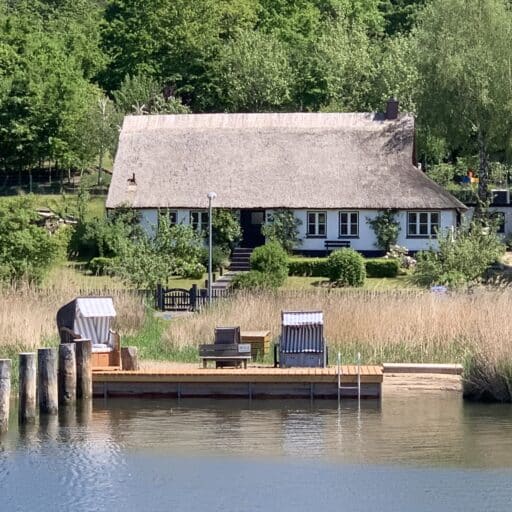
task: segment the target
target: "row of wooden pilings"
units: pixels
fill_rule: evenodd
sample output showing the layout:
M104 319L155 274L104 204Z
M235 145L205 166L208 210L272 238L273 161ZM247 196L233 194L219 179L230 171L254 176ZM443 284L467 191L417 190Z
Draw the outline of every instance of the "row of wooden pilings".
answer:
M38 408L40 415L56 415L60 405L67 406L74 404L77 399L92 399L92 377L91 354L92 348L90 340L78 340L73 343L60 344L58 348L42 348L33 353L19 353L19 413L18 417L21 424L35 421ZM0 359L0 433L6 431L8 427L11 392L11 371L12 363L10 359Z

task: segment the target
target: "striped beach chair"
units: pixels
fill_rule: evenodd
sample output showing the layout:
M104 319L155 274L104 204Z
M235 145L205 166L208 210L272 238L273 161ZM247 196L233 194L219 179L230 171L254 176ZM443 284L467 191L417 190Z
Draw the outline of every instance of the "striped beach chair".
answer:
M279 367L325 367L327 363L327 350L324 334L323 311L283 311L281 315L282 319L281 324L281 333L278 344L274 353L276 367L279 360ZM277 362L277 354L279 354L279 359Z
M79 297L58 309L56 321L61 343L67 343L82 339L90 339L92 344L92 369L121 369L120 339L118 334L111 330L112 323L116 315L112 297Z

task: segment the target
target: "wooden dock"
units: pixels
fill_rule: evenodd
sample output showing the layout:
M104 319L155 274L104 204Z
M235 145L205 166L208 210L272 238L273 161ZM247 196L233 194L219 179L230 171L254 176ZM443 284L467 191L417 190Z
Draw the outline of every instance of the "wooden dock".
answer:
M206 369L191 367L162 371L101 371L93 373L93 390L94 396L112 397L117 396L162 396L180 398L190 397L271 398L319 398L336 399L338 394L338 374L337 367L321 368L290 368L284 369L268 367L250 367L246 369L223 368L219 369ZM383 376L382 366L360 366L361 398L380 398ZM343 365L341 373L342 397L357 397L357 389L343 389L357 386L357 365Z

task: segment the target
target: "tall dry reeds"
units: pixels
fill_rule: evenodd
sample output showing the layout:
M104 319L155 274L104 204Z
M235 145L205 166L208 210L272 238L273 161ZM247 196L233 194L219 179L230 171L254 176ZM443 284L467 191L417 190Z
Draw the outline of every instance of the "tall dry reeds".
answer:
M56 341L58 336L55 320L57 311L60 307L85 291L76 289L72 286L67 287L63 286L55 287L48 289L38 289L24 285L13 287L5 287L0 289L0 357L7 348L20 347L24 349L32 349L49 342ZM116 326L122 334L133 334L141 328L144 321L145 311L141 299L129 292L119 290L104 291L101 295L110 295L114 297L114 302L117 314Z
M325 317L325 335L332 352L340 350L345 360L352 358L360 350L366 363L397 362L458 362L465 365L469 389L480 389L487 378L491 387L498 382L497 375L503 376L512 365L512 341L509 334L512 330L512 291L508 289L482 290L472 292L438 295L421 291L394 291L384 292L350 291L287 292L252 294L242 293L201 313L169 324L164 336L167 343L177 347L200 344L211 340L214 326L240 325L243 330L270 330L274 340L280 333L280 311L285 310L323 310ZM494 398L506 396L507 382L512 382L512 370L499 385L500 390Z

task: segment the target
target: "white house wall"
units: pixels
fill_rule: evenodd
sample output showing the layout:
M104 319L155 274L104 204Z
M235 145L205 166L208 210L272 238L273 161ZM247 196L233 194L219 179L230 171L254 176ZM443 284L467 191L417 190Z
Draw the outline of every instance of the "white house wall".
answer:
M302 223L299 227L299 238L302 239L302 244L296 248L300 251L325 251L324 240L339 240L339 210L324 210L327 214L327 238L310 238L306 237L307 223L307 212L312 210L301 209L294 211L295 215ZM350 241L350 246L356 250L363 251L374 251L379 250L375 245L375 235L371 227L367 222L367 219L374 219L378 214L379 210L359 210L359 237L342 239ZM407 211L401 211L396 215L400 225L400 231L397 243L413 251L424 250L436 245L436 241L423 238L407 238ZM158 209L140 209L141 225L147 234L154 234L158 221ZM456 225L456 212L452 210L441 210L440 215L441 229L446 229ZM190 220L190 209L176 209L178 223L189 224ZM510 216L510 225L512 226L512 209L503 209L511 211L506 213ZM273 210L266 210L267 215Z
M140 217L140 222L142 227L147 234L151 236L155 234L155 230L158 223L158 209L139 209ZM177 212L177 223L189 224L190 220L190 209L172 209Z
M325 249L324 244L325 240L339 240L339 212L349 210L326 210L327 216L327 234L326 238L308 238L306 234L307 228L307 212L312 210L295 210L295 216L303 222L299 228L299 238L302 238L302 244L297 249L307 251L320 251ZM374 231L367 222L367 219L373 220L379 214L379 210L359 210L359 238L341 238L340 240L346 240L350 242L350 246L356 250L361 251L375 251L379 249L375 245L376 240ZM404 246L413 251L424 250L436 245L436 241L423 238L407 238L407 211L400 211L396 217L400 224L400 233L397 241L398 245ZM445 229L450 227L456 225L456 212L452 210L442 210L440 215L441 229Z

